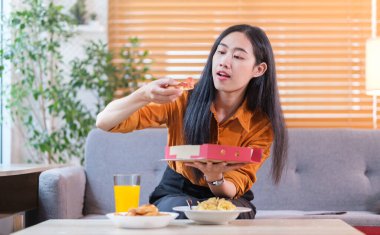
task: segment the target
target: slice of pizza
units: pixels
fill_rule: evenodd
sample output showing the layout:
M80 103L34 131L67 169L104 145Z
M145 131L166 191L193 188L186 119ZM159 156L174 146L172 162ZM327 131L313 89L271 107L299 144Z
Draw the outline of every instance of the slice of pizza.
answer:
M189 77L183 82L181 82L177 85L182 89L185 90L192 90L194 87L194 82L193 78Z
M190 77L189 77L184 81L179 82L179 84L175 85L171 85L171 87L174 87L178 89L187 90L192 90L194 87L194 79Z

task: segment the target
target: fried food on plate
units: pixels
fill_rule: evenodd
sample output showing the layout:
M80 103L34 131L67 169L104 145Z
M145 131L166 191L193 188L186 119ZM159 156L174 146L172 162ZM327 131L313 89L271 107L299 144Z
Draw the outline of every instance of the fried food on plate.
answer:
M134 208L130 209L126 215L127 216L158 216L165 215L167 214L160 213L158 209L155 205L151 204L145 204L137 208Z

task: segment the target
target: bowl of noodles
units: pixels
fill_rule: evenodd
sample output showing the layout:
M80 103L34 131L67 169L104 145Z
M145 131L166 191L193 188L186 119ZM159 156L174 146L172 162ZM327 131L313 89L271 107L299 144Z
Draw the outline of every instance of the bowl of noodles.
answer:
M200 224L226 224L234 220L238 217L240 213L247 212L251 211L251 208L241 207L237 207L229 201L222 198L221 199L217 198L211 198L207 200L199 203L191 208L187 206L182 206L174 207L172 210L182 212L186 215L188 219Z

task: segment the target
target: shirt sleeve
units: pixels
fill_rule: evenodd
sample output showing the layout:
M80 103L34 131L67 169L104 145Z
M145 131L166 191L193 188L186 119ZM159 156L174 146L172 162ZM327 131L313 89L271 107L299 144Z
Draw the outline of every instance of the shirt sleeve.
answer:
M146 128L153 127L158 127L164 124L167 124L170 112L173 107L173 103L164 104L150 103L133 113L130 117L114 127L109 131L114 132L120 132L125 133Z
M249 134L246 142L245 147L252 147L259 148L263 149L263 153L260 162L248 164L236 170L227 172L224 174L224 178L234 184L237 190L235 198L239 198L249 190L250 190L252 186L256 180L256 174L258 170L267 158L269 157L271 145L273 141L273 133L272 129L271 124L268 119L264 119L257 124Z

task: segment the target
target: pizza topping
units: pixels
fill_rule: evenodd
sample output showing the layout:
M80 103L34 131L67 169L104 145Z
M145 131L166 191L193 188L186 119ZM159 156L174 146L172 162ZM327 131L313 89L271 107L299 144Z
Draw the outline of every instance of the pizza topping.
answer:
M179 82L177 85L170 85L167 87L173 87L177 89L188 90L192 90L194 87L194 82L193 78L190 77L188 78L184 81Z

